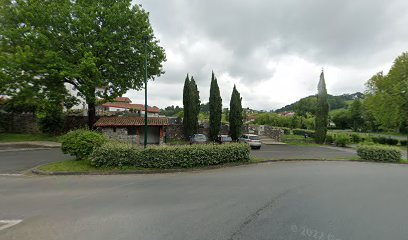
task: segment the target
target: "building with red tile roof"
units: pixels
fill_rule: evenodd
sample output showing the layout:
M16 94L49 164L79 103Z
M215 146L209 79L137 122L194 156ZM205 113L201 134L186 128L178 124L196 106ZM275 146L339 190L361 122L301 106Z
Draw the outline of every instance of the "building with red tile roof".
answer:
M111 139L112 139L137 145L142 145L144 142L144 117L132 116L113 116L109 117L102 117L93 125L101 130L104 135ZM147 144L163 144L166 128L169 124L168 119L164 117L148 117Z
M110 113L115 112L126 112L124 111L138 113L140 117L141 116L144 115L145 109L145 105L141 104L133 104L129 98L125 97L118 97L120 98L116 98L111 102L104 103L99 106L99 111L103 113L110 112ZM150 107L148 106L147 112L149 117L158 117L160 112L160 109L156 107Z

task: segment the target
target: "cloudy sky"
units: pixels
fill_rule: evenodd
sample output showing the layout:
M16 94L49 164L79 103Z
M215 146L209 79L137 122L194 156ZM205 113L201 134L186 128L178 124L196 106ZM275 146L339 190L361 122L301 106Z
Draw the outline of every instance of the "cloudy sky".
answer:
M164 65L165 74L149 84L149 105L164 107L170 105L182 105L182 92L184 80L187 73L194 76L198 84L202 103L208 101L211 70L215 72L220 87L224 107L228 107L233 84L236 84L243 98L243 106L258 109L270 110L284 106L304 97L315 93L320 71L324 68L327 86L330 94L340 94L364 91L364 84L371 76L380 71L387 72L395 58L404 51L408 51L408 0L402 0L244 0L144 0L133 2L141 5L150 13L150 20L156 35L166 51L167 61ZM130 91L127 95L135 102L143 103L143 92Z

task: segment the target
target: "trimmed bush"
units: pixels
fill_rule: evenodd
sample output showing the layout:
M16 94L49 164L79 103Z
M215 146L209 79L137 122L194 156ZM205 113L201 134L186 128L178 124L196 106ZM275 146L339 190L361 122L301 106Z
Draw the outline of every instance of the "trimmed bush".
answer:
M292 131L294 135L299 135L304 136L306 133L308 136L309 137L314 138L315 134L315 131L311 130L299 129L293 129Z
M371 139L373 143L375 143L379 144L379 138L377 137L372 137Z
M351 139L352 142L355 143L359 143L363 140L362 139L359 134L354 133L350 135Z
M403 146L407 146L407 142L408 142L407 140L400 140L400 145Z
M359 145L357 149L357 153L360 158L364 160L374 161L385 162L399 162L401 159L401 152L398 148L389 146L375 145Z
M74 130L69 132L61 137L61 148L64 153L69 154L76 157L78 160L86 158L98 147L105 143L107 140L102 134L92 131L81 129L77 129L79 130Z
M350 142L350 137L348 135L342 134L337 134L336 136L335 134L334 141L335 145L339 147L346 147Z
M334 143L334 139L333 135L328 134L326 137L325 143L328 144L333 144Z
M94 151L91 156L91 164L96 167L117 166L131 166L147 168L159 168L163 169L170 168L188 168L200 166L206 166L215 165L232 162L248 162L250 159L250 147L246 144L235 143L229 144L220 144L172 146L157 146L144 149L135 148L130 145L122 143L113 143L109 142Z
M386 144L387 142L387 138L383 137L378 137L378 143L381 144Z
M386 144L394 146L398 144L399 142L397 139L389 138L387 139L386 140Z

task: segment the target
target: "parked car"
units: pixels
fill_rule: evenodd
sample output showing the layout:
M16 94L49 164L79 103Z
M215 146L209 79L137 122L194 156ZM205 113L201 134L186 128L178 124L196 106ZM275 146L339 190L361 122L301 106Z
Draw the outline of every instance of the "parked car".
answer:
M204 144L208 142L207 137L203 134L193 134L195 135L191 136L190 141L191 146L193 144Z
M258 135L250 134L243 134L238 140L239 142L243 142L248 143L251 148L254 149L260 149L262 144L260 139Z
M221 144L230 143L232 142L232 138L228 135L218 135L216 141L216 142Z

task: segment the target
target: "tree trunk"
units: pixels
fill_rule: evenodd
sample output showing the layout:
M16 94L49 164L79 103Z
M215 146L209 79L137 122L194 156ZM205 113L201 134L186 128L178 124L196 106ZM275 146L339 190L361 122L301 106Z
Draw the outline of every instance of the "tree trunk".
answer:
M88 103L88 128L91 130L95 129L94 128L94 124L96 121L96 110L95 103Z

